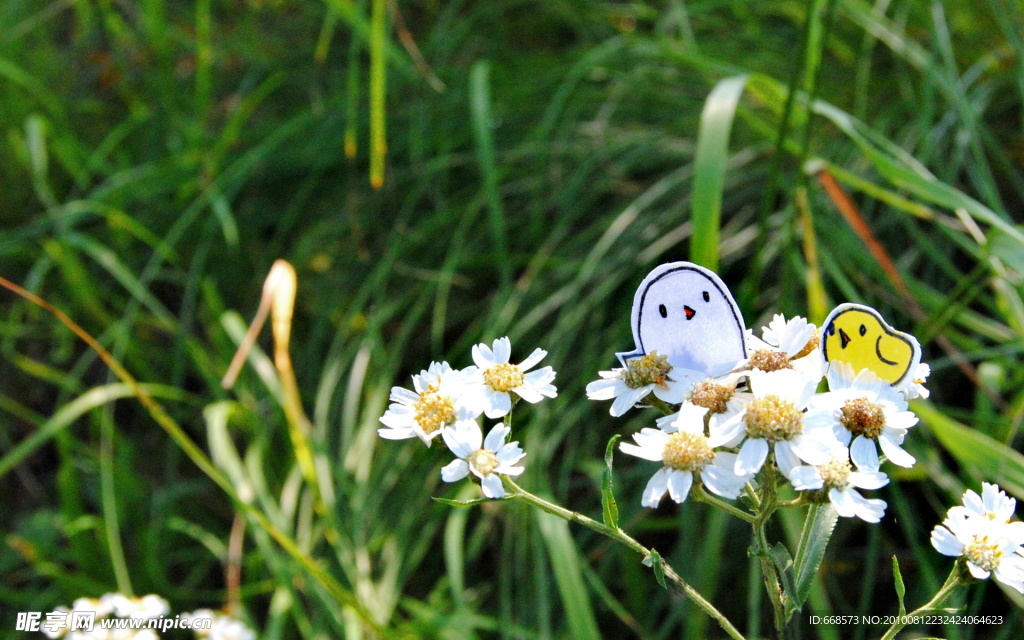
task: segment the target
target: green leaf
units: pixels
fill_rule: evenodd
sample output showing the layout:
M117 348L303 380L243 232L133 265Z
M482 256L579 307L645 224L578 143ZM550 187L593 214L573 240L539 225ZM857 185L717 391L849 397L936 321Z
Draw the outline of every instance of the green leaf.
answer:
M816 101L813 106L814 112L828 119L857 145L878 172L894 185L911 193L924 200L953 210L962 209L972 217L1000 230L1018 242L1024 243L1024 233L986 206L957 189L939 180L915 159L883 136L843 111L823 101Z
M894 555L892 560L893 562L893 570L895 586L895 590L897 595L899 607L899 615L903 617L906 613L904 598L906 590L899 567L898 558Z
M616 434L609 441L606 448L605 459L606 468L602 476L602 511L603 521L606 525L614 528L618 528L618 509L612 488L613 482L613 460L614 446L621 436Z
M692 261L714 270L718 266L720 219L724 178L729 152L729 139L736 109L747 81L747 74L721 80L709 94L702 112L695 154L693 192L691 202L693 229L690 257Z
M134 398L137 392L130 386L121 382L92 388L59 408L50 418L38 425L32 433L23 439L0 459L0 479L35 451L55 437L59 432L70 426L83 415L92 410L119 399ZM187 394L175 387L142 383L141 388L152 397L175 401L182 401L188 398Z
M483 179L483 194L487 203L493 243L503 284L507 284L511 279L511 267L507 247L507 230L506 215L500 194L500 177L498 168L496 147L492 130L492 122L490 88L490 64L486 61L479 61L473 65L470 74L470 96L471 118L478 163Z
M1001 230L993 229L988 233L988 246L992 256L996 257L1003 261L1007 267L1013 270L1018 277L1024 277L1024 242L1019 237L1008 234ZM1024 232L1021 227L1017 226L1018 231Z
M579 639L602 638L590 601L580 566L579 551L569 531L567 522L556 516L540 511L535 511L539 529L546 546L558 589L566 614L570 637Z
M834 529L838 516L831 504L811 506L806 518L795 560L794 589L791 594L794 610L800 610L807 599Z
M777 543L768 550L768 556L771 560L778 570L782 585L783 592L787 597L784 599L787 616L793 611L799 610L802 605L802 601L796 602L792 594L796 593L796 586L794 578L794 564L793 559L788 550L782 543Z
M1024 499L1024 455L979 431L970 428L946 416L929 403L919 401L912 404L912 409L930 429L944 446L961 464L978 470L988 481L997 483L1010 494L1020 499Z
M665 580L664 571L663 560L659 553L655 550L651 549L650 554L643 559L642 564L653 569L656 580L661 587L667 589L667 585Z

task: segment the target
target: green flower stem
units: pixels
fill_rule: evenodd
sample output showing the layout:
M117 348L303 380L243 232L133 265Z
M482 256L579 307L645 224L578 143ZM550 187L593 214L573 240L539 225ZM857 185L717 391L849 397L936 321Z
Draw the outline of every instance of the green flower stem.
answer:
M927 615L939 611L939 606L959 587L967 583L964 575L966 571L962 561L958 560L943 585L931 600L919 608L903 616L897 616L898 622L890 627L883 636L881 640L893 640L900 631L911 621L916 617Z
M732 504L707 492L702 485L696 485L692 491L691 494L695 500L709 504L721 509L742 520L751 524L756 523L756 516L739 508Z
M786 621L785 607L783 600L785 596L778 570L771 557L766 530L767 523L777 508L777 476L771 455L763 467L760 496L761 502L753 525L754 533L754 552L760 561L765 588L773 609L773 617L777 638L783 638Z
M653 407L659 410L665 416L671 415L678 412L664 401L652 395L650 395L645 401L649 403Z
M791 500L785 501L781 501L776 503L776 508L785 508L804 507L814 503L807 502L802 495L798 497Z
M646 558L651 555L651 551L617 527L611 527L583 515L550 502L523 489L511 479L504 475L503 479L506 487L515 493L507 494L507 498L524 502L567 521L580 524L623 544ZM680 591L684 593L710 617L714 619L728 635L736 640L745 640L743 635L733 626L731 622L696 590L682 579L667 563L663 563L664 576Z

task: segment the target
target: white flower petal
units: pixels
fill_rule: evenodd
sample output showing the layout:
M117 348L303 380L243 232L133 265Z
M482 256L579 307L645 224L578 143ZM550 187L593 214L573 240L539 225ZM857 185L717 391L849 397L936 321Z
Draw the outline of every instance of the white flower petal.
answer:
M491 429L483 443L483 448L496 453L504 445L506 438L511 431L510 427L503 424L498 424Z
M484 393L484 414L490 419L497 419L506 415L511 409L512 404L508 393L489 390Z
M701 473L701 479L705 488L717 495L730 499L736 499L742 491L746 482L746 477L737 476L733 471L735 464L735 454L728 454L721 452L716 455L714 463L705 467Z
M405 388L396 386L391 389L389 400L395 403L399 403L403 405L412 405L419 401L420 395Z
M628 389L615 399L610 410L610 414L614 417L619 417L631 408L650 393L651 386L650 385L635 389Z
M778 466L781 472L788 478L792 470L798 467L801 463L800 458L796 455L790 442L781 441L777 443L774 449Z
M977 565L972 562L967 562L967 566L972 576L977 579L982 580L986 579L990 576L990 572Z
M410 428L396 429L398 428L379 428L378 433L379 437L390 440L401 440L416 437L416 433Z
M855 493L857 506L856 516L865 521L871 523L879 523L884 516L887 505L882 499L871 499L865 498Z
M883 432L878 441L882 451L888 459L892 463L905 468L911 468L916 463L916 459L910 454L905 451L896 443L890 438L888 434Z
M672 470L669 475L668 480L668 488L670 497L677 503L683 503L687 497L693 482L693 477L692 472L688 471Z
M450 450L459 458L466 458L472 453L481 448L482 438L482 433L478 424L473 421L457 422L454 427L442 430L442 437Z
M726 420L718 420L718 415L712 416L710 423L710 435L708 443L711 447L732 447L738 445L746 434L745 423L743 420L745 413L739 413Z
M935 549L944 555L954 557L961 556L964 550L964 545L950 530L943 526L937 526L932 530L931 537L931 543Z
M645 488L642 499L642 506L652 508L656 508L664 495L668 489L668 480L671 469L664 466L652 476Z
M620 394L622 389L627 388L624 382L621 378L607 378L591 382L586 387L586 391L588 399L595 400L609 400Z
M881 488L889 483L889 478L884 472L876 471L855 471L850 474L848 479L851 485L862 489L871 490Z
M876 446L874 441L862 435L858 435L853 441L850 447L850 453L853 463L859 468L874 469L878 469L880 463Z
M518 445L518 441L514 441L503 445L496 453L499 463L503 465L508 464L514 464L524 456L525 456L525 452Z
M544 350L537 347L519 366L522 371L527 371L541 361L548 353Z
M468 475L470 470L469 465L465 460L460 459L456 459L441 469L441 476L444 481L449 483L458 481L464 478Z
M509 362L511 355L511 344L508 337L502 337L493 341L492 345L495 361L498 363L505 363Z
M792 447L793 453L808 464L817 465L823 464L832 459L835 450L832 445L834 441L831 438L832 433L828 433L829 440L809 434L803 434L798 436L788 443ZM781 441L778 445L785 444Z
M1023 594L1024 594L1024 558L1017 556L1004 557L994 572L995 577L997 580Z
M821 489L824 485L820 472L814 466L806 465L802 465L791 470L789 478L793 488L800 491Z
M766 440L759 438L748 438L741 447L734 470L737 475L743 476L756 473L763 465L767 457L769 450L769 446Z
M489 498L495 499L504 497L505 493L500 477L497 474L491 473L481 479L481 485L484 495Z
M832 487L828 493L831 502L837 513L842 517L855 517L857 510L857 505L852 491L840 490Z

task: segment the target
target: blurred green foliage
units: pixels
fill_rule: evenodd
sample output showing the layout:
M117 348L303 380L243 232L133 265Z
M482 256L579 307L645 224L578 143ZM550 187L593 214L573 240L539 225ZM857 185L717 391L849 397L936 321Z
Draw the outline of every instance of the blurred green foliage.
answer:
M965 489L991 480L1024 500L1020 430L1024 408L1021 202L1024 198L1024 5L1018 0L967 3L909 0L583 2L579 0L465 2L8 0L0 7L0 274L45 298L99 339L208 453L237 493L327 571L358 606L339 598L193 464L93 354L49 314L4 292L0 374L1 618L115 590L162 594L178 612L228 602L224 572L233 521L246 519L239 612L266 638L365 637L364 615L397 637L707 637L716 633L702 613L662 590L636 556L584 531L501 502L466 511L433 503L429 497L474 498L473 487L438 483L443 451L377 440L376 429L390 390L436 359L466 366L471 345L509 334L516 356L542 346L558 373L559 398L518 414L515 432L528 452L523 486L597 517L606 440L651 422L636 412L617 422L582 391L630 342L628 314L635 285L658 262L697 257L716 267L738 296L748 325L757 329L775 312L805 315L848 299L877 306L895 326L919 335L933 369L932 395L906 445L920 463L879 493L891 505L882 526L841 521L810 606L815 612L895 614L890 556L898 556L911 609L938 587L950 563L931 549L926 535ZM765 629L758 576L747 571L747 527L696 503L642 511L638 497L651 469L621 460L614 466L620 525L671 563L752 636ZM230 393L219 384L275 258L293 262L300 276L291 355L335 501L326 516L296 465L274 368L257 354ZM1001 628L931 630L952 637L1011 637L1022 621L1020 598L983 583L961 604L969 611L1006 615ZM895 282L822 188L819 169L836 178L900 274ZM371 187L371 123L387 140L383 187ZM845 637L848 630L806 629L808 636ZM706 100L724 96L731 121Z

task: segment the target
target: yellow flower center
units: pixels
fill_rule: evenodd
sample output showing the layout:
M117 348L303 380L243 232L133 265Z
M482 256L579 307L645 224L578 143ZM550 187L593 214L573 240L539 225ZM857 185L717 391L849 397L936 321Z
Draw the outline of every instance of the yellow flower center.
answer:
M842 455L834 458L828 462L817 467L825 485L828 487L842 488L848 486L848 478L852 471L852 468L846 455Z
M745 417L747 435L753 438L762 438L774 443L783 440L791 440L802 433L803 421L802 423L803 412L797 409L792 402L775 395L769 395L748 402Z
M414 404L414 418L424 433L431 434L446 426L452 425L455 421L455 409L453 401L449 397L439 394L437 385L430 385L427 390L420 394L419 400Z
M509 363L500 363L485 370L484 375L484 380L486 384L496 391L501 392L507 392L524 385L524 374L521 368L517 365Z
M975 534L972 538L971 542L965 546L964 555L968 561L989 572L995 571L998 567L1004 554L998 544L991 541L987 535Z
M720 384L709 378L695 385L690 396L690 402L695 405L708 409L711 413L724 413L727 408L727 404L735 392L735 388L725 385Z
M657 384L665 388L665 378L672 368L665 355L659 355L655 350L651 353L629 361L624 376L624 380L627 386L633 389L637 389L652 384Z
M500 465L496 454L490 450L484 449L480 449L468 455L467 462L483 476L489 475Z
M665 443L662 455L664 465L677 470L686 471L701 471L704 466L713 462L715 455L713 448L708 445L708 440L705 436L682 431L678 431L669 435Z
M749 359L749 368L756 369L767 372L772 372L787 369L792 369L789 359L784 352L766 349L762 349L755 352Z
M881 434L885 425L885 416L882 406L865 398L859 398L845 402L841 410L840 423L855 436L862 435L870 439L877 439Z

